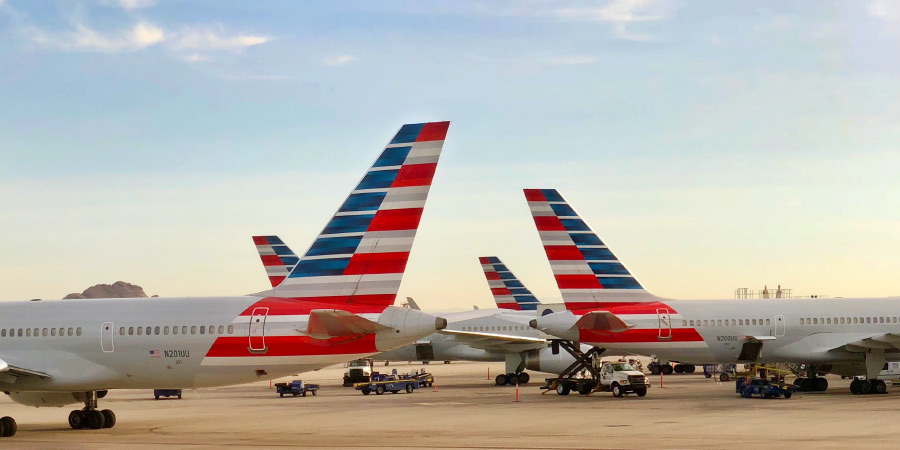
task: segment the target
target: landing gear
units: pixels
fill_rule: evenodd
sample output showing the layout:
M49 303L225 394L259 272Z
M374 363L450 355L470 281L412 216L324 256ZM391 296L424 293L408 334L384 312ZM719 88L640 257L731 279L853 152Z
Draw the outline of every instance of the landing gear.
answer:
M518 373L500 374L495 377L495 386L513 385L518 384L522 385L527 384L530 380L530 375L525 372Z
M15 435L17 431L17 425L15 420L8 416L0 418L0 437L11 437Z
M687 374L696 372L696 366L689 364L676 364L673 369L675 373L679 374L683 373Z
M850 390L852 394L856 395L885 394L887 391L887 387L885 382L877 379L871 380L863 380L856 378L850 383Z
M85 407L80 410L74 410L70 412L68 419L70 427L74 429L93 429L112 428L116 423L116 416L110 409L100 410L97 409L97 403L98 395L97 391L84 392L84 401Z

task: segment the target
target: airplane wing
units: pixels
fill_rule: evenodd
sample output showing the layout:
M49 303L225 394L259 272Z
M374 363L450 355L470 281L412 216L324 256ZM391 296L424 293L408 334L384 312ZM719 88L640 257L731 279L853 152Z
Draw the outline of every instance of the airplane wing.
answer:
M884 350L888 352L894 352L900 350L900 334L892 333L873 336L848 343L839 347L851 352L866 352L869 350Z
M633 327L634 325L628 324L623 321L613 313L606 311L592 311L583 315L576 323L577 328L586 330L616 332L621 332Z
M316 339L327 339L335 337L343 337L354 336L376 332L382 330L386 330L391 328L346 311L318 309L310 311L309 320L306 330L298 330L300 332Z
M15 382L16 379L20 377L35 376L44 379L51 377L47 374L42 372L30 370L22 367L11 365L1 359L0 360L0 382L11 383Z
M440 333L451 336L455 340L475 348L486 350L502 350L508 347L515 346L517 351L525 350L522 345L533 348L541 348L547 344L547 340L540 338L492 333L465 331L443 329Z

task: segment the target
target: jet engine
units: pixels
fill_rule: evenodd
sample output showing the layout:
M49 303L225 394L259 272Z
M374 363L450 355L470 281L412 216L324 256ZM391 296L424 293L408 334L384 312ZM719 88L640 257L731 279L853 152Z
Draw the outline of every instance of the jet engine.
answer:
M575 362L574 357L567 352L561 349L555 355L551 346L540 349L527 351L525 355L525 366L527 370L537 371L558 374ZM589 350L591 346L584 346L583 351Z

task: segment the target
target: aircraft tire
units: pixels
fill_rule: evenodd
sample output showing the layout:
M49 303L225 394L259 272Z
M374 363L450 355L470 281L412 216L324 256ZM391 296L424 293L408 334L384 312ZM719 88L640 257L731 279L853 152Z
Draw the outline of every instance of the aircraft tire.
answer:
M4 437L8 437L6 434L6 425L1 420L0 423L0 438Z
M868 395L872 393L873 389L872 383L867 380L859 380L858 390L861 395Z
M113 428L116 423L116 417L114 411L107 409L100 411L104 417L104 428Z
M74 410L69 413L68 419L68 423L72 429L84 429L86 420L84 411L78 410Z
M859 385L861 381L855 378L851 381L850 386L850 390L853 395L860 395Z
M498 386L503 386L507 384L508 382L507 375L505 374L500 374L495 377L495 385Z
M827 390L828 386L828 380L823 377L818 377L813 380L814 390L818 392L823 392Z
M17 424L13 417L5 416L0 419L0 425L2 425L4 430L1 437L10 437L14 436L17 432Z
M881 380L872 380L873 389L873 393L878 394L883 394L887 392L887 387L885 382Z
M522 372L517 375L518 381L518 383L523 385L528 383L530 380L530 376L527 372Z
M695 373L696 369L696 366L692 365L686 365L685 368L685 373Z
M666 364L661 367L661 372L665 375L669 375L673 373L673 369L671 365Z
M809 392L813 390L813 383L811 379L807 378L802 378L797 380L797 384L801 392Z
M86 411L85 415L87 416L87 427L91 429L99 429L104 428L105 422L105 418L103 414L99 411L96 410Z
M685 366L681 364L676 364L674 367L674 373L678 374L685 373Z
M653 365L655 366L651 366L650 369L651 374L656 375L660 374L660 366L658 365Z

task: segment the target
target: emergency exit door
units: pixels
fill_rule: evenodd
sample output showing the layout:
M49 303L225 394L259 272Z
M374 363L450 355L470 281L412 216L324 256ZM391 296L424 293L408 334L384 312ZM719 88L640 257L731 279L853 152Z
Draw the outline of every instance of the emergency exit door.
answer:
M101 326L101 348L103 352L114 352L113 332L114 326L113 322L104 322Z
M265 324L269 307L258 307L253 310L250 320L249 329L249 349L254 352L266 352L265 339Z
M785 321L783 315L775 315L775 337L781 337L785 335Z
M671 339L672 335L672 331L669 310L667 309L657 309L658 321L659 326L658 337L659 340L667 340Z

